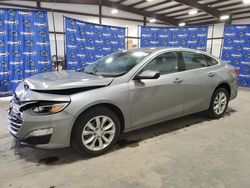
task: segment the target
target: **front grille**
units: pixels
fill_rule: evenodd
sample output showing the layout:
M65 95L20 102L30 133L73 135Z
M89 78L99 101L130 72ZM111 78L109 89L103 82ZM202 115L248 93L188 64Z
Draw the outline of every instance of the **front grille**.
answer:
M14 94L12 100L13 103L20 105L22 104L18 97L17 98L16 94Z
M11 106L9 110L8 118L9 124L9 130L10 130L12 134L17 134L21 127L23 123L22 117L22 113L16 108L13 106Z

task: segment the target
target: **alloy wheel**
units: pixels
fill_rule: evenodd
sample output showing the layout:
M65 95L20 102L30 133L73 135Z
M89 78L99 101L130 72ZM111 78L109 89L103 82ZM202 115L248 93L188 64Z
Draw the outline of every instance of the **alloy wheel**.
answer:
M225 93L223 92L219 92L215 98L213 106L214 110L214 112L218 115L222 114L224 111L227 105L227 97Z
M116 129L115 124L113 120L107 116L96 116L87 122L87 123L84 127L84 128L82 132L82 142L86 148L87 148L92 151L98 151L102 150L112 143L112 142L114 138Z

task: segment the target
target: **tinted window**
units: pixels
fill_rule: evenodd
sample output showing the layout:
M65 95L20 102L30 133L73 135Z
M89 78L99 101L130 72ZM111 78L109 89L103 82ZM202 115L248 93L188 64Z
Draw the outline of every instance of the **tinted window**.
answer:
M150 54L149 52L139 51L121 51L112 54L100 59L94 63L85 67L84 72L85 72L98 75L110 77L114 77L122 75L126 73L130 70L137 64L143 60L144 58Z
M190 52L182 52L185 64L186 70L198 69L199 68L206 67L207 65L206 57L203 55L198 53Z
M217 60L215 60L215 59L208 56L206 56L207 61L207 65L210 66L212 66L218 64Z
M166 74L176 72L178 71L178 54L175 52L169 52L160 55L155 58L146 65L143 70L148 70L157 71L161 73L159 74Z

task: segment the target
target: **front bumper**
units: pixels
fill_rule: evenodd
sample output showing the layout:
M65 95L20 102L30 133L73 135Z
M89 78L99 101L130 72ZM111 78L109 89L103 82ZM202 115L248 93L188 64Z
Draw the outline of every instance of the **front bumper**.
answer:
M70 146L70 140L71 132L73 125L75 121L75 117L66 111L64 110L58 113L49 115L32 115L24 111L22 112L18 111L18 107L15 107L15 109L10 109L9 116L8 114L9 123L8 127L10 132L14 137L22 142L37 148L44 149L51 149L62 148ZM31 132L39 130L47 130L49 129L53 130L50 134L37 135L32 135Z

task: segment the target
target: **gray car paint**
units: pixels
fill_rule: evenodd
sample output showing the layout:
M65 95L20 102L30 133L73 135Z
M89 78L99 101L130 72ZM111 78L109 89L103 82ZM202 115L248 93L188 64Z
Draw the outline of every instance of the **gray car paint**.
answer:
M131 69L129 72L122 76L114 78L104 78L79 72L46 73L30 77L24 81L31 87L26 91L22 82L16 90L17 97L22 101L46 100L51 101L70 101L70 104L61 112L50 115L39 115L33 116L24 111L22 114L24 122L19 131L14 136L21 140L32 130L52 127L54 130L49 144L36 145L37 148L57 148L68 147L70 144L70 137L72 128L77 117L83 112L90 107L99 104L110 104L119 108L124 118L124 132L129 131L170 119L201 111L208 109L212 94L217 86L221 83L226 83L230 85L231 91L230 99L236 98L237 92L237 79L231 68L228 64L223 63L218 59L204 52L189 49L179 48L147 48L143 49L136 49L132 51L147 51L152 53ZM158 79L152 80L133 80L133 77L151 60L158 55L170 51L189 51L203 54L212 57L218 61L218 65L197 69L162 75ZM104 87L68 95L60 95L40 93L31 89L41 90L60 90L81 87L88 87L91 86L102 86ZM176 78L182 79L182 83L175 83ZM208 75L211 71L215 75L211 77Z
M63 71L61 72L49 72L41 74L36 75L26 79L25 82L29 85L30 89L41 90L58 90L62 89L79 88L93 86L103 86L107 85L112 82L114 78L108 77L104 78L99 76L91 75L83 72Z

